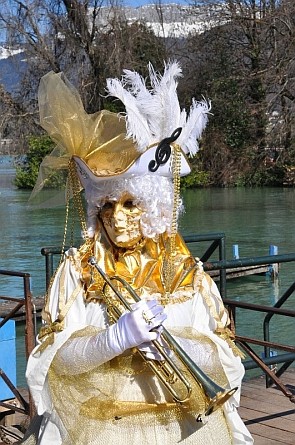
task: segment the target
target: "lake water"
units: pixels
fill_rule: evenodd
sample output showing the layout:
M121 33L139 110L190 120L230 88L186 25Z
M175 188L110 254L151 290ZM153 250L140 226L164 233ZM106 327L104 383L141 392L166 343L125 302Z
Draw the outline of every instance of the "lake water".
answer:
M182 234L224 232L226 236L226 245L227 259L232 259L232 246L238 243L240 257L248 257L268 255L270 245L276 245L280 254L295 252L295 233L292 225L295 220L295 189L290 188L232 189L209 189L188 190L183 195L186 210L180 221L180 230ZM0 269L27 272L31 274L31 286L34 297L45 293L45 260L40 252L42 247L52 246L60 248L62 244L65 215L65 209L32 210L27 208L27 202L31 191L20 191L13 186L14 169L10 161L0 163L0 220L1 234ZM274 304L295 279L294 263L286 263L281 265L279 277L274 283L268 276L255 276L227 281L227 297L262 304ZM252 334L263 338L262 321L265 314L246 311L242 315L238 309L237 318L237 332L248 336ZM290 343L290 338L294 338L294 319L276 316L271 325L271 340ZM1 295L23 296L22 279L0 276L0 291ZM201 256L209 243L199 243L198 247L199 251L193 254ZM293 295L285 307L294 308L294 297ZM23 356L20 350L19 357Z

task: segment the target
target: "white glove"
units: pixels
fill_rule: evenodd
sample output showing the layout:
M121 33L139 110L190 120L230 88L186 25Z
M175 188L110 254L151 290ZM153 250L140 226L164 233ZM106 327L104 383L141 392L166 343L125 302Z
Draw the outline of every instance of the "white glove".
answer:
M166 342L162 340L161 335L163 329L162 324L167 317L167 315L163 313L164 308L158 304L155 300L152 300L147 302L141 301L132 305L133 312L132 313L139 325L143 326L141 332L140 336L136 342L136 343L129 347L137 346L140 351L144 353L147 359L156 360L163 360L163 357L155 346L151 344L151 341L157 340L162 347L164 348L166 353L170 356L170 351ZM130 321L128 321L127 330L129 337L134 333L134 329L131 326ZM142 335L145 333L149 337L148 341L140 342L139 338L143 339ZM150 320L149 324L145 321L142 325L142 320L146 320ZM123 315L118 322L123 321ZM121 330L120 335L122 336L124 330ZM158 327L155 328L151 327L154 325ZM129 314L123 314L127 316Z
M138 349L142 352L144 353L146 358L152 360L156 360L160 361L164 360L164 358L160 351L152 344L149 342L140 345ZM160 347L163 348L165 353L171 358L173 354L172 350L170 349L168 344L162 339L161 334L163 330L163 329L162 325L157 329L158 333L158 338L156 339L159 344Z
M143 301L133 304L131 312L127 312L122 315L115 324L96 335L87 337L70 338L56 353L54 366L57 373L64 374L68 373L72 375L88 371L104 363L121 354L126 350L133 347L146 343L157 339L160 334L159 330L162 323L168 317L163 312L163 307L153 300L147 302Z
M167 317L167 315L162 311L165 309L154 300L148 301L141 301L132 305L132 311L124 314L120 317L118 321L113 327L114 328L111 333L110 342L114 349L118 349L118 354L123 352L128 349L158 339L160 335L159 328Z

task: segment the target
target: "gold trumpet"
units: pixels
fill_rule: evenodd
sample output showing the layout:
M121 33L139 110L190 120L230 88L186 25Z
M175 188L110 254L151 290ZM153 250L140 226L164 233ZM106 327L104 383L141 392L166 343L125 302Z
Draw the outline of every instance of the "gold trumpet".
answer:
M217 384L201 370L182 348L169 332L164 327L161 336L167 344L169 349L172 350L196 382L202 389L206 397L207 403L205 414L207 416L221 406L235 393L238 388L225 389ZM192 393L192 388L191 384L183 374L159 341L156 340L151 342L161 355L164 360L153 360L147 359L145 353L137 349L140 354L152 370L164 385L173 398L175 402L182 404L186 402L190 397ZM88 263L95 268L102 277L104 281L104 292L107 285L110 287L120 302L126 310L132 311L131 306L122 294L113 283L113 281L120 282L125 288L131 297L138 303L141 299L130 285L125 280L118 276L109 277L101 268L97 263L95 257L90 257ZM108 308L115 321L121 316L122 312L117 304L109 303ZM184 388L180 391L184 394L182 396L175 390L176 382L181 382Z

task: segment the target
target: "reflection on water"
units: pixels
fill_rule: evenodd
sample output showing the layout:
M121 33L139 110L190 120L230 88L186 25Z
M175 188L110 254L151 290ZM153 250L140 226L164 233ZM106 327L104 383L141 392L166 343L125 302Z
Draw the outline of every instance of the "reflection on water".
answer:
M279 254L295 252L295 233L292 229L292 224L295 219L295 190L278 188L256 189L211 189L187 191L184 194L185 212L181 218L180 229L183 234L221 232L226 234L227 258L232 259L232 244L239 244L240 257L268 255L270 244L278 245ZM30 272L32 279L31 285L34 296L45 294L45 261L40 252L42 247L54 246L58 248L62 245L65 209L33 210L27 208L27 201L31 192L18 190L12 186L14 170L0 164L0 218L1 236L0 269ZM294 266L290 263L283 263L280 269L279 278L274 282L267 276L255 276L228 281L227 297L260 304L274 304L295 279ZM254 333L262 338L263 334L262 329L263 313L243 312L243 316L238 309L237 314L237 328L239 333L248 336ZM271 321L271 339L280 342L290 342L294 331L294 322L291 318L282 320L282 317L276 316ZM1 295L23 296L22 279L14 279L0 275ZM196 255L201 256L208 246L208 243L198 243ZM294 308L294 297L293 295L285 307ZM75 237L80 237L77 231Z
M268 255L270 245L278 245L278 254L295 253L295 232L291 229L295 216L295 189L279 188L244 189L213 189L186 191L184 197L187 210L181 221L181 229L183 233L226 233L226 259L233 259L232 246L237 243L239 247L240 258ZM278 278L274 281L268 276L250 276L227 281L227 297L245 302L266 305L274 305L277 301L295 280L294 263L281 263ZM252 336L263 339L263 321L266 313L241 310L237 309L236 320L236 327L239 334L251 337ZM270 323L270 340L276 342L290 344L290 339L294 337L294 318L274 315ZM294 309L294 303L295 295L293 294L285 304L284 308ZM208 243L198 243L201 256L208 246ZM248 371L247 375L257 374L257 371ZM212 259L219 259L216 254ZM254 350L262 351L254 346Z
M186 191L185 200L187 211L182 218L181 227L183 231L200 233L217 232L225 232L227 239L228 257L231 257L231 246L238 243L240 247L240 256L256 256L268 254L268 249L270 244L278 245L280 253L295 252L295 233L292 229L295 213L295 189L271 188L251 189L235 188L233 189L213 189Z

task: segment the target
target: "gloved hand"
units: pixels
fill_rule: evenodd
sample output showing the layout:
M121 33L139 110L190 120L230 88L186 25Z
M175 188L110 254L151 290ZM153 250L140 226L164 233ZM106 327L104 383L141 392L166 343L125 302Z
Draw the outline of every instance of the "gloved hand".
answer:
M132 311L124 313L118 320L117 323L112 326L109 333L109 341L113 349L117 349L119 354L130 348L144 344L148 343L159 338L160 334L160 327L167 317L167 316L163 311L165 309L154 300L148 301L141 301L132 305Z
M62 374L70 374L72 375L87 371L106 362L119 355L129 348L143 344L143 348L151 346L149 342L158 338L160 334L161 325L167 316L163 312L163 307L153 300L147 302L143 301L136 303L132 306L133 311L124 313L115 324L95 335L68 339L66 343L57 351L54 359L56 372ZM153 348L151 347L151 354Z
M164 358L160 351L152 344L149 342L145 342L147 343L142 343L138 348L140 351L144 353L146 358L152 360L156 360L160 361L164 360ZM174 354L173 353L169 346L161 336L162 330L163 332L163 328L161 325L157 330L159 334L158 333L158 338L156 339L161 347L163 348L165 353L170 357Z

